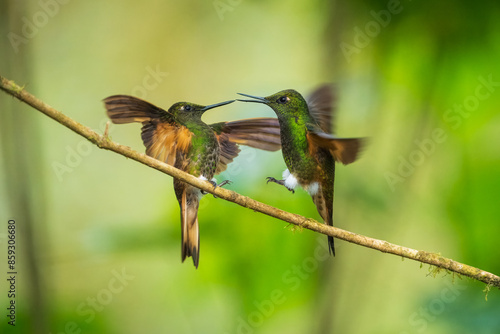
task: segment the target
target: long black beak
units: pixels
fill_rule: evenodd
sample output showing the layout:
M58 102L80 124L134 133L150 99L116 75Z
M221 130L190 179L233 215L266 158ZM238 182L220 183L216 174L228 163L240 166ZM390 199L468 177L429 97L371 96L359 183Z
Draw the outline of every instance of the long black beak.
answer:
M240 93L237 94L248 97L252 98L255 100L238 99L238 101L247 102L252 102L268 104L269 102L269 101L262 97L254 96L246 94Z
M202 111L206 111L210 109L218 107L229 104L235 102L235 100L231 100L223 102L222 102L206 106L205 107L200 110Z

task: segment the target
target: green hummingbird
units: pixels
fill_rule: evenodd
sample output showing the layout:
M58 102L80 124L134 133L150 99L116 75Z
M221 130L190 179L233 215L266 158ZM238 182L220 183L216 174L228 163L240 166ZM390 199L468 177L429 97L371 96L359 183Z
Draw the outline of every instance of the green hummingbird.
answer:
M227 122L221 122L209 125L201 120L202 115L208 110L235 102L232 100L206 106L185 102L179 102L174 104L166 111L143 100L127 95L115 95L104 99L107 114L112 121L117 124L136 122L142 123L142 139L146 149L146 154L204 180L209 181L216 187L214 176L226 169L228 164L240 153L239 144L270 151L280 150L279 127L278 119L273 118L258 118ZM181 253L182 261L191 256L195 267L198 269L200 240L198 218L199 201L204 194L199 189L174 178L174 190L181 209L181 220L182 242ZM224 180L219 186L229 182Z
M333 98L330 85L323 85L314 91L307 100L295 90L284 90L267 97L261 97L238 93L240 95L252 98L252 100L239 100L245 102L254 102L266 104L273 109L279 119L282 152L287 168L283 173L281 181L269 176L267 180L284 186L293 193L298 184L311 195L312 199L325 223L333 226L333 209L335 162L346 164L352 163L356 160L362 144L362 138L340 138L332 135L332 111L331 107ZM328 236L329 251L335 256L334 241L333 237Z

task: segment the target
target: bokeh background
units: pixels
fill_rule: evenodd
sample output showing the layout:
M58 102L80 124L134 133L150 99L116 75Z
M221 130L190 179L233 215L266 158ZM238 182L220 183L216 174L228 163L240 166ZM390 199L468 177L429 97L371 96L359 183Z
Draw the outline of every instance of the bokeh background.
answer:
M44 101L85 125L102 132L106 121L102 99L113 94L132 94L167 108L177 100L209 104L237 97L237 92L266 96L289 87L306 94L324 81L337 85L336 132L342 136L365 136L371 138L359 162L337 168L334 223L341 228L417 249L433 251L499 275L500 103L500 7L496 1L441 1L270 1L229 0L211 1L5 1L0 2L0 74L16 81ZM496 333L500 332L500 294L493 288L486 297L486 285L396 257L337 240L337 257L326 257L326 237L292 228L282 222L207 195L200 204L201 253L199 270L195 270L190 259L181 264L179 211L170 177L118 155L98 149L56 122L2 93L0 97L1 255L6 253L7 219L15 218L18 230L18 290L16 327L8 326L2 314L1 332L36 333ZM282 188L265 182L265 176L279 177L285 166L280 152L268 153L246 148L219 180L232 179L230 189L285 210L320 219L307 193L299 189L294 195ZM274 115L266 106L236 103L206 113L205 122ZM143 152L139 124L110 127L111 139ZM1 305L7 305L7 287L2 277Z

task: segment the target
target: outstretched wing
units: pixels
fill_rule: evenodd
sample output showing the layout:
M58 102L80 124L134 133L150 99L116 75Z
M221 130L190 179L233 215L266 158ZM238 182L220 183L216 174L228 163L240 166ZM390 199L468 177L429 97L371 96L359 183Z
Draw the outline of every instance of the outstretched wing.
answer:
M248 146L268 151L276 151L281 148L280 131L279 123L277 118L253 118L249 119L217 123L210 125L216 134L219 135L223 133L227 134L228 140L234 143Z
M104 99L107 114L114 123L119 124L138 122L143 124L141 136L146 149L146 154L161 161L174 165L178 156L186 154L190 148L192 132L185 127L176 123L172 115L166 111L143 100L127 95L115 95Z
M329 150L335 160L344 164L350 164L356 160L360 152L365 138L341 138L322 132L309 130L306 136L311 145L309 145L310 148L321 147Z
M148 102L132 96L124 95L114 95L108 97L103 100L106 108L108 117L116 124L122 124L136 122L145 122L153 119L168 118L172 118L168 112Z
M231 141L226 133L222 133L216 136L219 142L220 148L220 153L219 160L218 164L216 168L215 174L218 174L222 172L227 169L227 165L232 162L235 157L239 154L240 150L237 144Z
M278 151L281 147L279 120L275 118L253 118L248 119L226 122L215 123L210 125L214 131L219 142L221 150L220 158L216 173L220 173L226 169L228 164L237 156L239 152L238 144L244 145L268 151Z
M310 113L317 122L323 132L330 133L334 132L332 121L334 117L333 113L336 109L331 107L334 102L333 87L329 84L324 84L313 91L307 99L307 103Z

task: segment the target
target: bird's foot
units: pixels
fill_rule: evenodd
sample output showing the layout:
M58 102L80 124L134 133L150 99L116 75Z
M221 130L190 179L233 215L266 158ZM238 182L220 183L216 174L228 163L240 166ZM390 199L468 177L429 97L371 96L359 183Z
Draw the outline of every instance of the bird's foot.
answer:
M207 181L213 185L213 189L215 189L217 187L217 183L213 180L211 180ZM201 190L201 194L204 195L208 194L209 193L203 190Z
M278 180L273 177L266 177L267 181L266 183L273 182L284 186L284 180Z
M230 184L233 182L229 180L225 180L218 184L215 181L211 180L213 181L209 181L214 187L213 189L215 190L216 187L223 187L225 185ZM219 198L215 195L213 195L214 198Z
M267 183L271 182L276 183L283 186L291 192L293 193L295 192L294 189L288 188L285 184L285 180L278 180L273 177L267 177Z
M213 180L211 180L207 181L213 185L213 186L214 191L217 186L217 183ZM209 193L203 190L201 190L202 195L205 195ZM215 198L215 195L214 196Z
M222 183L216 184L216 188L217 186L219 187L223 187L225 185L230 184L233 182L229 180L223 180L225 181L220 182Z

